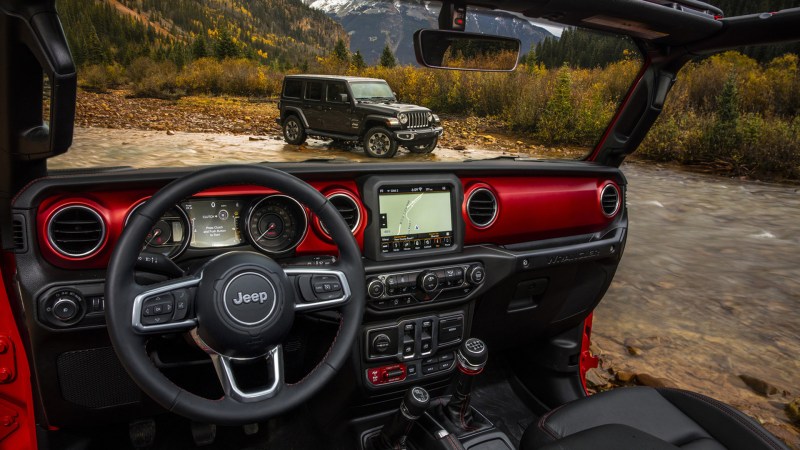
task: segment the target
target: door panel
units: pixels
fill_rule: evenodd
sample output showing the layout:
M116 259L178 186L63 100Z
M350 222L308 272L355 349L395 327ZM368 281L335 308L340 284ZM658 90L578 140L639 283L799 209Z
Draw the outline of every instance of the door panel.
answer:
M317 130L324 130L323 118L324 114L323 107L324 82L320 81L306 81L303 105L303 112L308 123L309 128Z
M342 134L352 134L356 131L351 126L352 109L351 99L345 83L336 82L327 84L325 104L325 112L323 121L326 131ZM348 95L347 102L342 102L341 95Z

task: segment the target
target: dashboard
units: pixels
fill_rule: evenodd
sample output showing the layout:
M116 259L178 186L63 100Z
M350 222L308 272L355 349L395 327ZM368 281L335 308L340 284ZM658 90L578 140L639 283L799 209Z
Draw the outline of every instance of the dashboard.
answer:
M323 194L344 218L362 252L366 280L366 312L347 383L355 383L367 404L372 395L390 393L411 383L434 384L452 372L452 350L468 335L477 335L499 350L560 332L581 322L599 301L611 281L626 241L627 220L624 207L625 179L617 169L578 162L524 162L486 161L478 163L384 164L285 163L270 165L299 177ZM192 169L73 173L42 178L23 190L13 202L13 222L21 238L13 253L17 271L14 281L31 339L31 353L50 422L58 426L77 422L73 419L107 421L110 411L140 414L144 404L111 350L105 328L104 281L109 258L128 221L155 192ZM267 255L285 268L334 264L339 250L319 218L297 200L266 187L233 183L193 194L164 210L142 243L141 261L168 259L181 268L187 269L230 251L251 251ZM154 359L175 370L186 365L191 380L200 366L190 349L174 340L153 344ZM307 299L322 298L315 283L297 277L299 292ZM317 335L306 335L290 346L300 359ZM142 273L142 285L163 280ZM118 372L114 377L102 377L111 367Z

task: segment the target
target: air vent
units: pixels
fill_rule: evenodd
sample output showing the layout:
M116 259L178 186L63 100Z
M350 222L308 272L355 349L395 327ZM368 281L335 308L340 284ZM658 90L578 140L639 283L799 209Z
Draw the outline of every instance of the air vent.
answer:
M349 194L337 193L328 197L329 200L344 219L351 231L354 232L358 227L360 223L361 215L357 202ZM322 223L322 222L319 223L326 234L331 235Z
M498 207L495 195L489 190L485 188L478 188L471 193L467 201L467 210L468 216L472 224L479 228L485 228L492 224L497 216L497 211Z
M601 207L604 215L609 218L614 216L619 209L620 203L620 197L618 188L612 184L608 184L601 190Z
M25 220L24 216L15 213L12 220L12 231L13 253L23 253L27 251L27 246Z
M74 257L81 257L89 255L94 252L101 246L105 236L106 229L102 218L95 210L86 206L76 205L70 205L60 209L52 215L48 224L48 238L54 249L65 256Z

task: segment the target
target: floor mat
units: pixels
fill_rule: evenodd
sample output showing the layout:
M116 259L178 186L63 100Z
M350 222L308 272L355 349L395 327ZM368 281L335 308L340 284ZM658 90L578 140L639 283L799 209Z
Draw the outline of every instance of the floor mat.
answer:
M525 429L538 418L522 399L520 395L528 395L523 392L518 393L512 385L513 375L510 370L503 367L495 367L485 370L478 378L471 397L471 404L492 422L498 428L507 434L514 444L518 447Z

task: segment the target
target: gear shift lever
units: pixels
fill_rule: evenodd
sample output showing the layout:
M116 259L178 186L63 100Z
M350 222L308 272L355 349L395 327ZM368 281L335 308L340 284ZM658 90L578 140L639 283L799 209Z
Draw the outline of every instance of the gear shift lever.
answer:
M453 393L451 399L443 408L445 416L455 425L463 429L469 429L472 423L472 411L470 407L470 396L473 382L476 376L481 373L488 359L488 349L482 340L475 338L469 338L462 343L456 355L456 362L458 371L451 387Z
M405 449L407 437L413 425L426 410L430 403L430 394L422 387L414 386L407 391L398 411L395 412L381 430L379 437L379 448L392 449Z

